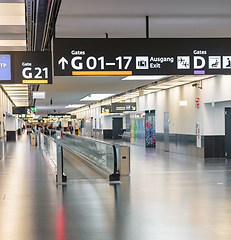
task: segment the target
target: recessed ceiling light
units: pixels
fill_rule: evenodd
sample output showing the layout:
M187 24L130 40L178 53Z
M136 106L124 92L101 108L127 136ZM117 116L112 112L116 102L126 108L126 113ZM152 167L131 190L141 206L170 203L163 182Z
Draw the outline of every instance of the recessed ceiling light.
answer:
M41 92L35 91L33 93L33 99L45 99L45 92Z
M156 80L160 80L164 78L169 77L168 75L150 75L144 76L146 75L142 76L144 75L131 75L133 76L128 76L120 80L153 80L151 81Z
M6 46L26 46L26 40L0 40L0 45L1 47Z
M95 101L104 99L114 95L115 94L90 94L90 95L81 99L80 101Z
M83 106L86 104L70 104L66 106L64 107L66 108L78 108Z

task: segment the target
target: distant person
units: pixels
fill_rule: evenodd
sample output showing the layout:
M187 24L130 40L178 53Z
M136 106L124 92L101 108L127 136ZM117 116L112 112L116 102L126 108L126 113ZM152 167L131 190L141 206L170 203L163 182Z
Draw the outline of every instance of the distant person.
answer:
M73 126L71 124L69 127L70 134L73 134Z
M61 124L60 122L58 126L57 125L57 130L61 130L62 129Z

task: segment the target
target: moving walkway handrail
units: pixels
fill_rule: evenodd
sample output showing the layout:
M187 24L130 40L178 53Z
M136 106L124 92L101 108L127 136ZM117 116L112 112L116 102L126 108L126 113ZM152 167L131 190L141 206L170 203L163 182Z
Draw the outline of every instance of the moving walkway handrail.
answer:
M68 133L63 133L63 137L64 136L74 139L81 139L91 141L89 142L99 143L110 146L110 148L111 146L113 150L113 154L114 164L113 173L109 176L109 180L112 181L119 181L120 179L120 175L118 171L118 165L117 161L118 161L117 155L116 146L118 146L118 144L113 144L109 143L94 139L94 140L90 138L80 136L72 135Z
M92 143L101 143L99 144L110 146L112 149L113 158L111 160L112 165L111 166L111 173L113 173L109 175L109 180L112 181L119 181L120 179L120 175L118 170L118 166L117 149L116 149L119 144L113 144L105 142L98 140L93 139L85 137L72 135L68 133L63 133L62 135L70 139L77 139L91 142ZM56 137L52 137L52 134L56 134L56 130L50 129L48 129L49 137L50 137L55 141L56 141ZM106 167L101 164L103 163L98 162L99 165L100 163L102 167ZM79 152L84 155L81 151ZM100 160L99 157L98 160ZM109 169L108 167L108 169L107 172ZM66 147L68 147L67 145ZM77 151L78 153L78 150Z

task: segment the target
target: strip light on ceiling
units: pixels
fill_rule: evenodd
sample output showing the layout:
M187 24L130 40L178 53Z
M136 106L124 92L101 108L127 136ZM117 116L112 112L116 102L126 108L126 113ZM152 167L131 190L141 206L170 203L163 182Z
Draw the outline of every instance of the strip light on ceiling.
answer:
M0 46L4 47L9 46L26 46L26 40L0 40Z
M66 106L64 107L66 108L78 108L83 106L86 104L70 104Z
M95 101L104 99L114 95L115 94L90 94L90 95L85 97L79 100L82 101Z
M35 91L33 93L33 99L45 99L45 92L41 92Z
M141 75L131 75L133 76L128 76L124 78L120 79L123 80L147 80L154 81L163 79L170 76L165 75L147 75L149 76L143 75L145 76Z

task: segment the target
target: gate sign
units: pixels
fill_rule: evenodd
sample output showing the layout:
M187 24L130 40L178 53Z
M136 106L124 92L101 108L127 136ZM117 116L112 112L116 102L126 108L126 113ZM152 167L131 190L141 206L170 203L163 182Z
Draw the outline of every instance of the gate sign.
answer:
M205 74L209 75L220 74L231 74L231 39L226 38L208 39L210 38L201 39L197 38L193 39L179 39L175 38L171 39L109 39L78 39L56 38L54 41L54 67L56 76L100 75L184 75Z
M51 52L34 52L18 51L16 52L0 52L0 84L23 84L21 83L30 84L52 84L52 77L51 56Z

